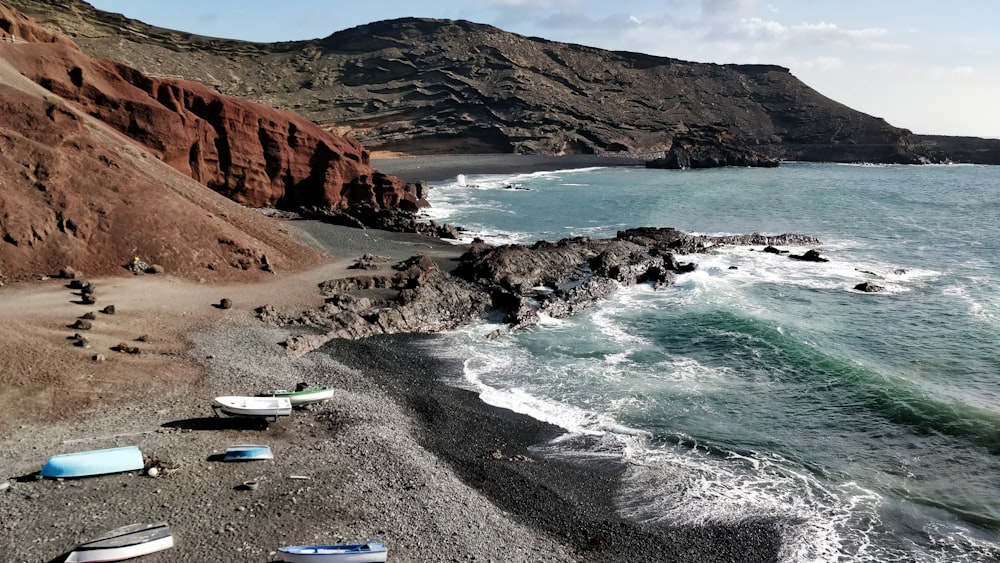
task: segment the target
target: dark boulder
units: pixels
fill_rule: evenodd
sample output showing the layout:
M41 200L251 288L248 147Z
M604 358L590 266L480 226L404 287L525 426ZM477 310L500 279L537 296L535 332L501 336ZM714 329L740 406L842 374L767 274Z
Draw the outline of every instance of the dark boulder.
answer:
M802 261L817 262L828 262L828 259L821 257L818 251L811 249L800 255L789 255L789 258Z
M65 266L59 271L58 277L65 279L74 280L78 278L80 274L75 269L70 266Z
M858 284L854 286L854 290L867 293L876 293L885 291L885 288L867 281Z

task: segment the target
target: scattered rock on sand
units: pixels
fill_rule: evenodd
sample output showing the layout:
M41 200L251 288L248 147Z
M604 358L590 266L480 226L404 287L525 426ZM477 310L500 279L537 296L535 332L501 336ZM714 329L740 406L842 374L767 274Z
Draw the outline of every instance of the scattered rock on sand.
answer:
M217 306L222 309L230 309L232 306L232 301L228 298L222 298Z
M140 352L139 348L126 342L120 342L112 348L112 350L124 353L133 354L139 354Z
M70 279L72 280L78 278L79 274L75 269L70 266L65 266L67 267L62 268L59 273L59 277L65 279Z

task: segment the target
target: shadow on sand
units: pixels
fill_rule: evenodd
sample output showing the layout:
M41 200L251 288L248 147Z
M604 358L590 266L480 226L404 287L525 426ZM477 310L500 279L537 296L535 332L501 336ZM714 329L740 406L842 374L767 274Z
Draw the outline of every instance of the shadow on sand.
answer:
M257 417L197 417L163 423L161 427L187 430L206 431L229 430L267 430L269 426L269 422L265 419Z

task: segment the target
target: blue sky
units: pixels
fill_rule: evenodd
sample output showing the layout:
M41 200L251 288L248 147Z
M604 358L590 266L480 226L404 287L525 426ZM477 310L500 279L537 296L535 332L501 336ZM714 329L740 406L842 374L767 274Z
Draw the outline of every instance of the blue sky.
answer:
M489 24L516 33L608 49L634 51L700 62L778 64L790 68L793 74L821 93L851 107L918 133L1000 137L1000 0L978 0L752 0L446 0L333 2L329 0L174 0L167 2L124 0L89 0L93 6L155 25L204 35L264 42L318 38L356 25L400 17L426 17L460 19Z

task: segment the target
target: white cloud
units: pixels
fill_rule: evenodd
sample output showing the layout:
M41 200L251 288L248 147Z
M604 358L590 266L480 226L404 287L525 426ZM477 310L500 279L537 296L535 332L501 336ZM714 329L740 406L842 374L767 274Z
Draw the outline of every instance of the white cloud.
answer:
M845 66L844 61L838 57L826 57L822 56L803 60L791 59L784 62L790 68L808 70L813 70L830 71L840 69Z
M728 30L729 36L734 39L761 40L769 40L800 44L852 44L857 46L873 48L879 45L882 49L894 44L880 43L875 40L888 34L888 29L877 27L854 29L849 29L827 22L786 25L776 21L754 17L741 19ZM906 48L902 45L895 45L894 48Z
M970 66L959 66L955 67L937 67L931 70L931 75L936 78L947 77L969 77L976 74L976 69Z
M614 14L597 20L578 13L571 13L559 12L539 20L539 26L544 29L560 29L567 30L573 33L582 33L588 37L593 37L593 33L612 34L624 30L638 28L644 23L634 16L627 16L623 14ZM586 44L591 44L582 38L580 38Z
M758 2L757 0L702 0L701 5L701 13L703 17L712 18L718 16L729 17L751 11L755 8Z
M873 42L867 45L868 50L869 49L877 51L908 51L912 49L912 46L908 44L894 43Z

